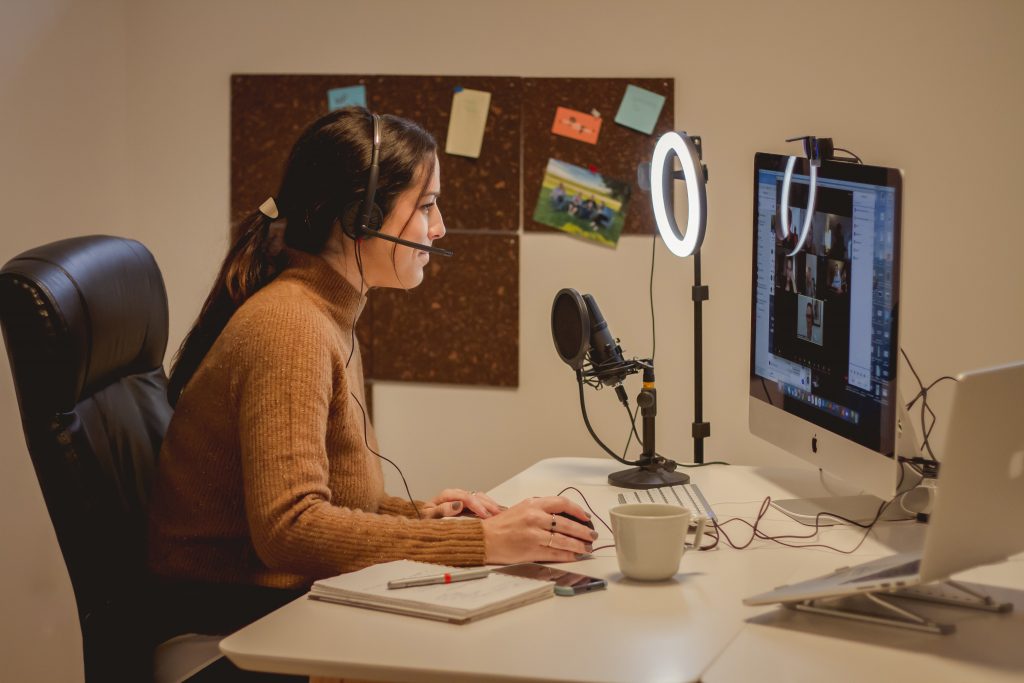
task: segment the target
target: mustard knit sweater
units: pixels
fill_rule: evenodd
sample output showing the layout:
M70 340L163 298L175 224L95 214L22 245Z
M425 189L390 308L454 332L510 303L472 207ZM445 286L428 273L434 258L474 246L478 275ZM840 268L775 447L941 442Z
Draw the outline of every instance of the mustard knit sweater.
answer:
M174 579L251 584L280 588L302 588L319 578L403 558L465 566L484 564L484 542L480 521L418 520L408 500L385 494L381 461L365 447L363 412L350 393L354 393L365 408L363 373L358 344L349 364L353 323L367 300L320 257L289 250L289 267L239 307L182 393L162 446L150 513L149 566L157 576ZM370 420L365 420L366 441L379 452Z

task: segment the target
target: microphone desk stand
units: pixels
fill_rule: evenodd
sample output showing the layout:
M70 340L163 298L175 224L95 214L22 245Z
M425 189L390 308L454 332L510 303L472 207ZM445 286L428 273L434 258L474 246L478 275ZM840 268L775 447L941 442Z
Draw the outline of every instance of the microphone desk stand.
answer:
M648 361L648 366L643 369L643 387L636 400L641 410L643 439L642 444L643 450L636 467L608 474L608 484L624 488L643 489L685 484L690 481L689 475L675 471L676 463L657 454L656 449L655 419L657 415L657 395L652 361Z

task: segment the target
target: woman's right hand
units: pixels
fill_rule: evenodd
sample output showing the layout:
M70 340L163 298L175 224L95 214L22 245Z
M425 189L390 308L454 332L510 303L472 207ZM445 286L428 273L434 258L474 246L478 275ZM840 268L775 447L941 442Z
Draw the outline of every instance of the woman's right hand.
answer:
M578 505L563 497L553 496L527 499L494 516L482 520L485 548L485 562L489 564L506 564L531 561L574 562L580 554L590 553L598 534L586 526L556 514L563 512L579 519L589 519L589 515Z

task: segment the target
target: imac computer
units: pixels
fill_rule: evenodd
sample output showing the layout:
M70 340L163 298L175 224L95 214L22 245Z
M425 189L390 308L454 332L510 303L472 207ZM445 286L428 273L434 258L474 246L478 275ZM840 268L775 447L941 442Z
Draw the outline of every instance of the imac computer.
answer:
M822 161L817 173L810 225L801 244L810 191L809 161L797 158L791 178L787 217L791 233L783 235L782 188L789 156L760 153L755 156L754 185L752 315L749 399L749 424L752 433L861 489L862 495L840 499L776 501L776 507L799 519L814 518L815 510L832 512L859 521L872 521L884 500L894 497L899 480L896 453L912 455L913 434L898 433L901 414L897 381L902 173L898 170L836 161ZM889 506L887 520L898 506Z

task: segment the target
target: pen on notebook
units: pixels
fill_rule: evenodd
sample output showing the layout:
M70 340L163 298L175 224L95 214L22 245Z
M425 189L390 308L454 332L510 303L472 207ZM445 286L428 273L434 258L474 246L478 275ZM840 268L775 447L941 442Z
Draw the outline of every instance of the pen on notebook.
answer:
M479 568L433 575L417 576L389 581L387 585L388 589L394 589L437 584L446 584L461 581L484 578L489 575L491 569L485 568Z

